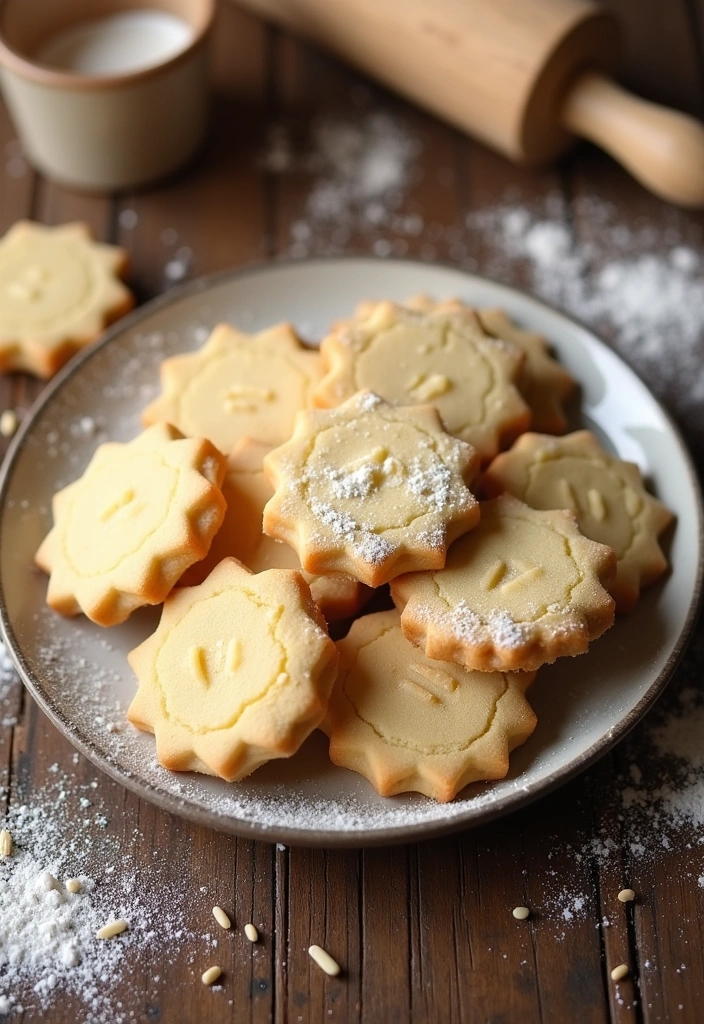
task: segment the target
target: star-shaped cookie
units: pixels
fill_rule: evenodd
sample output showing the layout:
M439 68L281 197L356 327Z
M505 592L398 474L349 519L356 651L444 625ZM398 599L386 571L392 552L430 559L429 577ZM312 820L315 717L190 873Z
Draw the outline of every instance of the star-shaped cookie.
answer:
M294 547L305 571L320 574L343 572L374 588L404 571L443 566L448 544L478 522L478 504L468 488L478 465L473 447L446 434L433 406L392 406L371 392L361 392L336 409L299 412L292 439L266 456L263 467L276 492L264 509L264 532Z
M163 421L174 423L184 435L207 437L225 454L229 453L237 442L247 435L271 446L279 445L290 437L296 412L308 405L312 390L321 378L322 370L319 353L303 346L289 324L280 324L251 336L225 324L215 328L200 350L166 359L161 366L162 394L143 411L142 420L145 425Z
M178 588L166 601L157 631L128 655L140 686L127 714L137 728L155 734L158 761L169 770L205 772L232 781L246 777L268 759L291 756L323 718L336 672L337 652L326 631L325 623L300 572L275 569L253 575L235 559L224 559L199 587Z
M439 801L449 801L469 782L502 778L508 770L510 751L524 742L534 730L537 720L524 695L535 673L470 672L455 664L430 660L403 636L398 611L392 610L362 617L354 622L347 636L337 644L341 660L323 728L330 737L330 760L365 776L383 797L407 791L420 792Z
M255 573L274 568L300 569L300 562L293 548L262 533L263 509L274 492L264 473L263 459L271 450L271 446L246 438L237 444L227 459L227 472L221 488L228 507L224 520L205 559L189 568L180 581L181 585L191 586L201 583L222 559L229 556L236 558ZM371 591L351 576L334 574L324 576L303 573L314 598L328 622L353 617L371 596Z
M188 566L204 557L225 513L225 503L219 486L225 473L225 460L209 441L184 438L173 426L158 424L127 443L106 443L99 446L82 476L53 497L54 525L35 555L36 564L50 575L46 602L59 613L70 616L82 612L97 624L108 626L123 622L138 606L161 603Z
M525 354L525 361L516 383L522 396L530 408L531 416L531 430L557 434L563 433L568 426L562 403L575 391L575 382L571 376L550 353L548 345L542 335L519 328L500 308L473 308L457 299L437 301L423 294L411 297L402 304L408 308L423 313L438 311L464 311L466 315L475 317L477 325L488 335L518 346ZM364 320L370 316L378 302L366 301L359 304L355 313L357 319Z
M432 403L437 409L447 432L474 445L484 463L530 425L530 412L516 386L526 357L518 346L488 337L471 309L458 304L421 311L386 301L368 305L368 316L338 324L320 345L326 375L313 392L313 404L325 408L335 407L361 389L368 389L394 404Z
M613 548L618 559L616 576L609 588L619 611L629 611L638 599L641 588L657 580L667 570L667 561L658 542L658 537L672 521L672 512L646 491L637 465L619 459L606 452L593 434L586 430L572 433L560 438L531 433L523 435L509 452L497 457L487 470L483 483L488 493L494 495L507 491L536 509L568 508L575 513L581 531L587 537Z
M43 378L51 377L75 352L96 340L104 327L131 309L134 304L133 296L120 279L127 267L127 254L123 249L94 241L86 223L72 223L56 227L50 227L27 221L20 221L14 225L0 241L0 371L24 370Z
M441 571L404 574L391 582L391 594L401 612L403 634L432 658L450 661L481 671L531 671L562 656L584 654L589 644L614 623L614 602L606 589L615 575L616 556L610 548L583 537L572 513L567 511L536 511L507 493L482 505L479 527L458 540L449 550L445 566Z

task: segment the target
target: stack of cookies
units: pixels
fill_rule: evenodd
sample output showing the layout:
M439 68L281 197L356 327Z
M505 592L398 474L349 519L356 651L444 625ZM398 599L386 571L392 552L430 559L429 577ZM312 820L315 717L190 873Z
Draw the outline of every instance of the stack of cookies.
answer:
M37 553L37 563L50 574L47 602L61 614L83 613L104 627L121 623L140 605L164 603L160 626L129 656L139 687L127 716L136 727L155 734L159 762L171 770L195 770L238 781L269 759L291 756L316 727L329 734L331 760L364 775L383 796L412 790L446 802L470 782L504 777L510 751L528 738L537 722L525 695L542 665L584 652L667 566L657 539L672 517L645 489L637 468L613 457L586 430L566 435L564 404L575 384L539 336L519 329L500 310L474 310L454 300L437 304L421 296L406 303L365 302L351 320L335 324L317 352L305 347L287 324L250 336L221 324L199 350L162 363L162 394L143 411L144 432L129 444L101 444L82 477L54 497L54 526ZM354 620L343 639L332 642L328 623ZM376 589L375 606L387 609L360 615Z

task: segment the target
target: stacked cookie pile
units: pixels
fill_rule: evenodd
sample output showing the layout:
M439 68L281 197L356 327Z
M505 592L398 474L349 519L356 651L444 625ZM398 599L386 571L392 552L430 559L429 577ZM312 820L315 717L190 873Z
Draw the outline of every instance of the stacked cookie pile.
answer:
M287 324L249 336L220 325L200 350L162 363L162 395L143 411L144 432L129 444L101 444L82 477L54 497L54 526L37 553L37 563L50 574L47 603L63 614L83 613L105 627L123 622L138 605L165 603L160 625L129 657L140 685L127 717L139 728L155 734L159 761L168 769L201 771L237 781L269 759L293 755L315 727L328 732L331 760L365 775L383 796L413 790L445 802L469 782L505 776L510 750L526 740L537 723L525 695L541 665L581 653L637 600L641 586L655 580L667 567L657 539L672 517L645 489L636 467L612 457L585 430L567 435L563 404L574 384L539 336L518 329L503 313L417 299L406 304L364 303L352 320L336 324L318 352L305 348ZM394 608L356 618L343 640L330 640L327 623L357 617L376 589L388 585Z

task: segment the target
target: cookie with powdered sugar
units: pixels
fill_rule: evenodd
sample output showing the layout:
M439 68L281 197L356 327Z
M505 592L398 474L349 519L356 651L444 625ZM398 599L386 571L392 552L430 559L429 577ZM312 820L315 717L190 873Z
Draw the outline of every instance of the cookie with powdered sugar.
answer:
M264 470L275 492L263 511L264 533L293 547L305 571L317 574L345 573L372 587L380 586L400 573L418 569L438 568L444 565L447 547L453 540L476 525L479 515L478 503L468 488L477 470L478 458L474 448L444 432L438 413L432 406L393 406L371 392L361 392L336 409L300 411L291 440L264 457Z
M354 320L337 324L321 344L321 357L327 374L312 393L313 404L324 409L338 406L362 388L370 390L391 403L402 405L432 403L437 409L447 432L473 445L485 463L530 425L530 411L516 387L525 359L525 353L515 344L488 337L471 308L456 304L421 311L386 301L368 305Z
M224 557L233 556L255 573L273 568L300 569L300 562L293 548L264 535L262 525L264 507L274 492L264 473L263 459L271 450L271 446L246 438L237 444L227 459L227 472L221 487L227 506L224 520L205 559L192 566L180 580L181 585L193 586L201 583ZM349 618L356 614L371 597L372 591L352 577L338 573L325 576L303 573L314 599L328 622Z
M330 738L330 758L336 764L353 770L366 777L383 797L412 790L442 802L450 800L470 782L503 778L509 768L509 752L527 740L536 726L536 717L524 696L536 673L470 672L456 664L430 660L403 636L398 611L392 610L362 617L354 622L347 636L337 644L341 660L323 728Z
M581 532L587 537L614 548L617 558L617 573L609 588L619 611L628 611L634 606L642 588L656 581L667 570L668 564L657 539L672 520L672 513L646 490L638 467L606 452L591 432L583 430L558 438L532 433L524 434L508 452L496 458L485 473L482 484L491 496L507 491L536 509L569 508L576 516Z
M615 604L608 591L616 570L616 556L612 549L582 536L573 513L566 511L536 511L507 493L481 505L481 519L477 528L451 546L443 570L405 574L392 581L391 594L400 611L404 635L432 658L450 661L481 671L531 671L562 656L585 654L589 644L613 624Z

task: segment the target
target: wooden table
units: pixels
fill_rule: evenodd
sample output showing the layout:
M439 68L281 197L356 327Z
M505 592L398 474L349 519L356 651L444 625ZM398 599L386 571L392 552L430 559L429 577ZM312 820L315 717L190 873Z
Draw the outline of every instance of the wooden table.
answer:
M647 861L631 856L618 779L642 755L643 726L611 754L566 787L511 817L446 839L412 846L349 852L277 848L207 831L162 813L99 775L98 794L114 811L107 828L132 853L137 872L150 866L150 886L169 884L196 891L205 879L239 922L256 921L263 937L253 957L222 944L220 959L227 976L223 993L206 993L192 967L162 972L159 945L134 970L161 981L131 988L124 1005L136 1021L193 1022L421 1022L647 1022L704 1020L704 956L700 918L704 903L700 852L683 841ZM14 130L0 109L0 154L5 146L7 174L0 176L0 232L23 216L51 223L86 219L99 238L127 245L132 257L131 283L142 301L165 289L163 231L175 228L179 245L192 249L191 276L288 252L291 224L301 215L310 183L309 175L275 177L258 164L267 125L283 120L299 131L317 109L348 115L361 80L350 70L230 8L222 12L216 47L217 98L209 147L194 166L159 188L134 195L94 198L66 192L21 167L13 156ZM422 138L424 177L409 191L408 202L424 210L425 222L447 228L516 185L524 197L564 196L566 221L578 239L590 230L575 212L574 198L592 193L613 201L624 223L640 218L658 230L670 223L672 211L628 179L608 158L584 146L558 168L534 175L522 172L440 123L366 83L374 108L394 110ZM625 77L646 94L702 114L704 6L682 0L613 0L632 33ZM7 801L31 804L55 764L68 764L74 752L18 686L3 717L16 717L17 725L0 727L0 784L9 787ZM0 379L0 407L26 409L41 387L26 377ZM340 979L328 979L307 957L312 942L325 946L345 968ZM58 1022L83 1019L76 1003L64 992L44 1019ZM690 652L673 687L702 674L704 651ZM593 840L605 833L622 837L609 859L595 857ZM582 911L567 926L558 901L583 893ZM609 971L624 961L632 975L615 990ZM509 911L519 903L536 909L530 922L516 922ZM635 904L621 905L615 896L627 884L639 894ZM349 251L369 251L370 238L359 234L345 244ZM137 225L126 229L119 215L125 208L137 212ZM212 926L208 910L193 903L204 931ZM428 237L409 238L409 256L420 252ZM703 432L689 435L701 464ZM80 760L79 778L95 778L94 769ZM469 238L480 272L491 253L473 250ZM323 252L330 239L321 234L312 245ZM168 856L154 862L152 850L168 848ZM439 257L452 261L452 252L438 246Z

